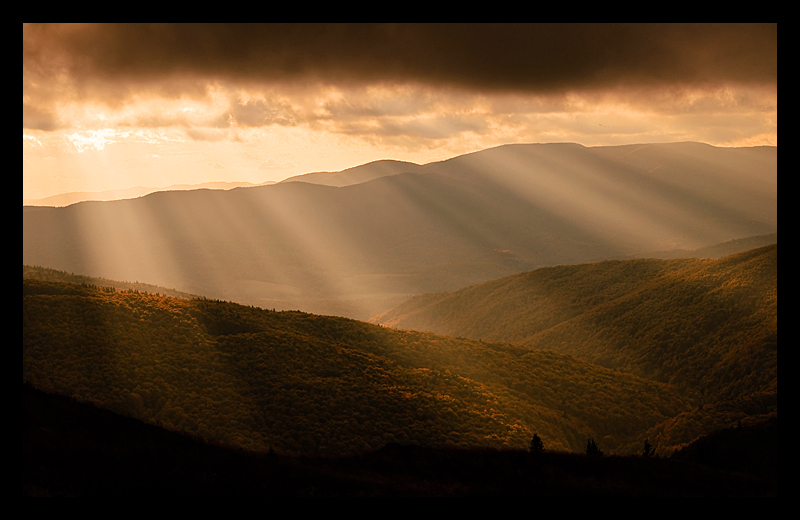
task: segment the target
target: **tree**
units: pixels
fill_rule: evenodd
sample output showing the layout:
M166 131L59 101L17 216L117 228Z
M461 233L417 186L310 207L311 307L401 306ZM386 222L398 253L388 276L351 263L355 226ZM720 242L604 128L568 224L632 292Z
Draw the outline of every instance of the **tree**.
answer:
M544 446L542 441L538 434L534 434L533 438L530 444L530 452L536 454L544 452Z
M604 451L601 451L593 438L587 439L586 456L602 456Z
M644 449L642 453L643 458L644 457L649 457L654 455L655 453L655 448L653 448L649 442L649 439L645 439L644 444Z

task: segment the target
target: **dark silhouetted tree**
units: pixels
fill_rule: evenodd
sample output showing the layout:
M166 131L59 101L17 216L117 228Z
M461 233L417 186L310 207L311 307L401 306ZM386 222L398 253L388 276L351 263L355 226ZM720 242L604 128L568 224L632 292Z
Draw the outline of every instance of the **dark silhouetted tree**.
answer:
M586 456L602 456L604 451L601 451L593 438L587 439Z
M536 454L544 452L544 446L542 441L538 434L534 434L533 438L530 444L530 452Z
M642 454L643 457L649 457L654 455L655 453L655 448L653 448L649 442L649 439L645 439L644 444L644 448Z

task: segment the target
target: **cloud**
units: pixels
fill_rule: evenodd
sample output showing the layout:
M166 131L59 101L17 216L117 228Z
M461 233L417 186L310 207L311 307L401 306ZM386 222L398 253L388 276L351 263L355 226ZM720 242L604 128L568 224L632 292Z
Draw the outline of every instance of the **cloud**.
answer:
M433 94L429 88L401 86L383 86L378 88L353 88L341 89L315 96L319 101L320 107L316 114L319 119L354 120L369 117L396 116L400 117L414 115L423 112L435 110L437 105L441 104L441 98L447 98L447 93L442 93L438 96ZM465 93L459 92L458 97L463 99Z
M261 82L318 81L325 83L420 83L456 86L470 89L550 92L565 89L589 89L636 85L728 83L777 83L777 24L352 24L127 24L41 25L23 25L23 72L43 76L64 73L78 90L93 82L108 82L123 88L132 84L179 77ZM190 80L182 88L190 88Z
M51 131L59 129L63 127L62 122L58 119L56 115L46 109L42 109L23 103L23 129Z
M189 128L186 132L190 138L196 141L219 141L225 139L227 136L226 132L215 129L199 128Z
M33 146L42 147L43 145L41 141L37 138L34 136L23 134L23 146Z
M285 102L271 100L255 99L231 103L230 110L211 121L211 126L220 127L229 127L232 123L244 127L257 127L273 125L288 126L294 126L298 124L298 114Z
M284 169L292 167L293 165L283 162L276 161L273 157L259 163L257 167L258 170L273 170Z
M339 124L329 128L334 132L352 135L367 134L384 137L406 136L421 139L443 139L455 136L463 132L470 132L479 133L486 130L487 124L484 117L455 116L419 117L409 120L398 122L388 118L382 118Z
M176 126L189 126L189 121L184 117L175 117L159 115L152 115L137 117L133 126L153 128Z
M777 134L777 24L614 24L465 24L283 24L205 25L183 24L23 24L23 128L50 131L66 127L82 130L126 126L154 128L178 127L174 134L187 135L194 141L229 141L249 144L331 133L348 141L393 145L406 149L440 146L453 139L473 147L507 141L578 139L587 135L592 143L641 135L665 135L703 140L702 120L711 116L723 122L722 114L739 114L741 128L724 139L744 141L736 132L745 131L760 135ZM729 135L714 129L714 136ZM688 128L677 131L678 122Z
M101 151L105 149L106 145L113 143L118 142L115 138L115 131L111 129L104 129L102 130L92 130L80 132L76 132L67 136L67 137L74 146L78 153L82 153L88 150L93 150Z

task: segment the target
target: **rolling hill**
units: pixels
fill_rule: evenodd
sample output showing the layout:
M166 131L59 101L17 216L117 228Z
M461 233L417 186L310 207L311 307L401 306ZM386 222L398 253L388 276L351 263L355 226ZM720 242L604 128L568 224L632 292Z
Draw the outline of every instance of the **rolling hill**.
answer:
M582 451L588 437L596 438L607 453L635 453L647 433L660 425L693 409L674 387L596 366L558 353L408 331L399 331L346 319L289 311L277 312L213 300L186 300L128 290L23 279L23 381L47 392L62 394L147 422L232 446L263 452L340 455L375 450L389 443L461 447L527 448L533 433L538 433L550 450Z
M670 260L644 259L544 268L447 293L420 295L370 321L383 325L489 341L502 341L534 349L568 354L605 367L677 386L684 396L706 410L697 414L707 417L713 413L721 417L747 410L758 416L777 404L777 244L717 259L688 259Z

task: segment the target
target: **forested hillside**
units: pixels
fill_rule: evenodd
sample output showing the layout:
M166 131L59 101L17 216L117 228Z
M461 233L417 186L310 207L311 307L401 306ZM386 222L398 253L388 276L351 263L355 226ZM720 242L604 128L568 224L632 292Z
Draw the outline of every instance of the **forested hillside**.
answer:
M43 267L23 265L23 278L55 282L60 282L83 285L92 285L111 288L124 291L132 291L144 293L149 293L187 299L198 298L199 296L163 287L141 282L120 281L75 274Z
M44 390L74 397L129 416L235 446L288 453L344 454L376 449L390 442L436 446L526 448L536 432L551 450L583 451L587 437L596 438L607 453L638 451L647 431L692 409L673 387L602 368L556 353L408 331L399 331L342 318L325 317L296 312L276 312L213 300L189 300L98 287L23 279L23 381Z
M257 451L332 454L363 452L391 443L470 447L483 446L525 448L536 432L550 449L583 451L587 438L596 438L608 453L634 453L646 438L665 454L705 434L742 422L749 425L777 415L777 249L775 245L716 260L687 259L614 261L542 269L445 294L419 296L381 318L384 325L435 329L439 333L397 330L342 318L318 316L297 311L272 311L210 299L180 299L128 289L23 279L23 380L41 389L78 398L144 421ZM69 275L45 272L52 280Z
M703 404L759 392L777 392L777 244L715 260L703 259L609 261L591 264L545 268L471 287L452 293L420 295L371 321L403 329L428 330L442 334L509 343L570 354L596 364L678 386L688 396Z

